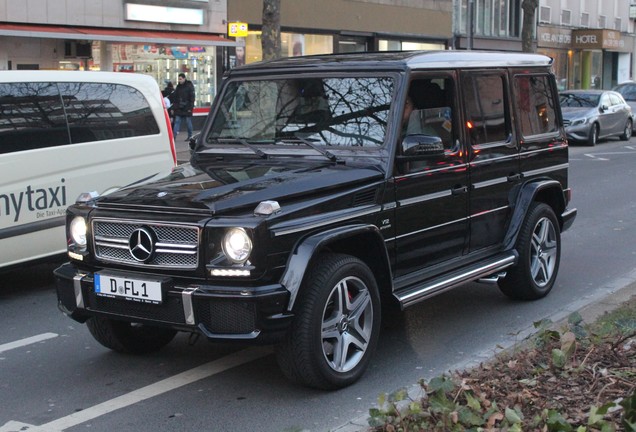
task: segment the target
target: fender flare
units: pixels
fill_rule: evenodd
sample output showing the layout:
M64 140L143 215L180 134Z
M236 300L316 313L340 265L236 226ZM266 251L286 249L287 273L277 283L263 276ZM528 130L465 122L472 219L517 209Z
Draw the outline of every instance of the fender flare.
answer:
M562 212L566 209L566 204L561 183L555 180L540 180L527 183L522 186L515 203L510 225L503 242L504 250L510 250L514 249L519 232L532 203L537 201L537 196L545 191L554 190L550 195L551 200L538 200L551 206L554 210L558 220L562 225Z
M333 228L329 230L311 235L299 241L293 249L287 262L286 269L280 280L281 285L290 292L290 298L288 304L288 311L292 310L305 275L313 260L320 252L335 242L340 240L359 235L370 235L376 238L384 251L383 257L379 257L384 263L389 282L391 279L391 271L388 254L385 247L383 238L377 226L368 224L358 224Z

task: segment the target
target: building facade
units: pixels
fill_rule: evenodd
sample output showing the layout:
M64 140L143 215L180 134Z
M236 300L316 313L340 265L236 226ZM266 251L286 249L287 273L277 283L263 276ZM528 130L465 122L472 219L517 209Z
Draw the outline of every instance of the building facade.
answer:
M263 0L0 0L0 70L27 69L110 70L153 75L162 88L183 72L195 84L198 109L211 105L224 70L235 66L260 60ZM281 50L283 56L335 53L358 51L477 49L504 51L520 51L523 13L521 0L281 0ZM555 59L555 71L561 89L598 87L607 88L632 78L635 65L634 23L636 8L626 0L540 0L534 32L536 50ZM235 22L247 23L248 31L245 37L227 38L228 28Z
M142 0L30 0L26 1L0 0L0 70L31 69L99 70L143 73L154 77L162 88L170 81L176 85L178 73L185 73L195 86L197 98L196 107L209 106L215 94L224 66L224 48L237 46L237 42L226 38L227 9L225 0L167 0L162 1Z
M283 58L289 56L363 51L422 50L440 50L449 49L452 38L453 0L281 0L281 49ZM232 65L258 61L262 59L260 35L261 35L263 5L262 0L229 0L227 13L229 22L244 22L248 24L248 35L244 38L245 50L240 48L232 60Z
M561 89L586 88L611 88L619 83L632 79L635 61L634 54L635 45L634 28L634 17L630 17L630 0L564 0L541 0L538 12L537 37L537 51L555 58L555 72Z
M630 4L630 0L540 0L536 15L536 27L534 31L534 48L538 52L554 58L554 70L561 90L577 88L611 88L618 83L632 79L635 62L634 20L636 16L636 6ZM503 1L485 0L453 0L453 47L457 49L476 49L520 51L523 13L522 0Z

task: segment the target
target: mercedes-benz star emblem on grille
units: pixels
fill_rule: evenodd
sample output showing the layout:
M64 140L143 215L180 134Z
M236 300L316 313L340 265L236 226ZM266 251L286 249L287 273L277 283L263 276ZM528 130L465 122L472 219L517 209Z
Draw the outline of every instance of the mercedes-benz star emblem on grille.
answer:
M147 262L152 256L154 252L154 244L153 233L148 228L142 227L133 231L129 239L129 249L131 254L134 259L140 262Z

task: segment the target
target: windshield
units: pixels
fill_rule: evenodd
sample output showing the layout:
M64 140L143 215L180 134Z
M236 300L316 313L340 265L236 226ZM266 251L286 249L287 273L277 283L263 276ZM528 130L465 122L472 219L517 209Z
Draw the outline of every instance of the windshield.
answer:
M211 144L229 140L240 140L246 143L266 144L297 140L315 145L347 147L379 147L383 145L387 129L387 123L394 86L394 77L377 77L338 77L322 78L312 77L239 81L229 82L220 102L220 106L205 142Z
M560 95L560 105L563 107L595 107L599 104L600 94L595 94L579 93L575 94L569 93L564 93Z

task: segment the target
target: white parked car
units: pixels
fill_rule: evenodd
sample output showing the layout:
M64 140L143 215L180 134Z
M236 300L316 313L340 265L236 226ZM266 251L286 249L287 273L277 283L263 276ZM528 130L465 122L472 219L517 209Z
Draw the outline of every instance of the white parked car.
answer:
M150 77L138 74L104 72L31 71L1 71L0 76L0 237L0 270L66 252L65 221L66 208L82 193L94 191L103 194L159 172L169 171L176 163L174 140L158 84Z

